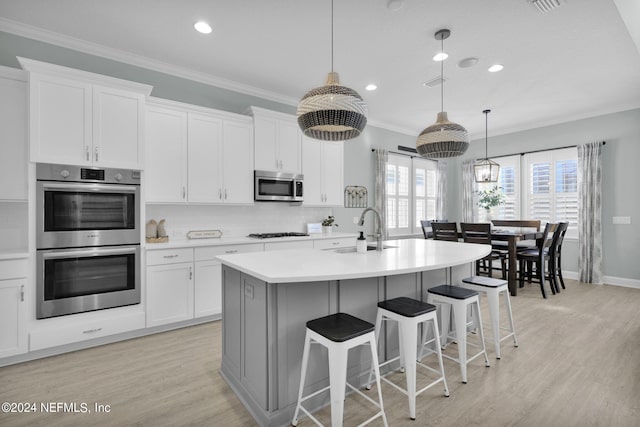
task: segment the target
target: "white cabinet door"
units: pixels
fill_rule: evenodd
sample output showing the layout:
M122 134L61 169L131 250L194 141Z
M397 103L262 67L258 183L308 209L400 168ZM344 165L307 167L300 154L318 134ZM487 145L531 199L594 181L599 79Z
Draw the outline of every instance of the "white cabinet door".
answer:
M277 155L277 119L256 114L254 118L255 146L255 170L261 170L274 171L279 169L279 159Z
M299 173L301 170L300 161L301 163L301 132L297 123L296 119L292 116L291 120L279 120L278 137L278 157L280 161L280 170L284 172Z
M343 206L343 146L341 142L320 141L304 136L303 143L304 204L308 206Z
M252 126L250 121L243 122L231 120L224 120L223 139L223 153L220 159L220 167L224 174L223 178L224 186L223 197L224 203L241 204L252 204L254 200L253 183L254 185L253 172L254 168L253 163L253 135Z
M322 179L324 195L324 205L340 206L343 205L343 142L323 142L322 165Z
M194 317L199 317L222 314L221 272L222 271L221 262L216 260L210 260L206 261L195 261L195 268L194 297Z
M158 265L147 268L147 327L152 327L192 319L194 312L193 269L193 262L164 265Z
M10 280L0 280L0 358L21 354L27 352L26 325L26 311L24 293L26 279L12 279Z
M144 172L146 192L146 202L186 202L187 180L187 116L185 112L152 106L147 109L146 119L147 123L146 130L146 140L145 161L146 167Z
M27 200L27 149L28 145L27 136L27 82L0 77L0 139L2 147L2 154L0 158L0 200Z
M305 136L303 138L303 163L304 185L304 205L323 205L322 169L321 157L322 149L322 142Z
M105 167L140 168L143 163L142 152L145 122L144 118L145 100L143 95L122 90L99 86L93 86L93 164Z
M30 80L30 152L31 161L38 162L63 163L82 165L92 165L92 85L68 79L31 73Z
M221 150L223 125L222 120L208 115L203 115L188 113L188 201L200 203L221 203L223 192L222 174L220 169L222 149Z

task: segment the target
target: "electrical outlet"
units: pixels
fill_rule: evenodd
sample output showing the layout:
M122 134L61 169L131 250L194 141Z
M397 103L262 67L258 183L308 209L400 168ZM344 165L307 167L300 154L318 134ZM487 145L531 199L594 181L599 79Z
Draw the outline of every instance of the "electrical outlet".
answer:
M246 284L245 283L244 293L247 298L252 299L254 298L254 290L252 285Z
M622 224L627 225L631 224L631 217L629 216L615 216L613 217L612 218L612 223L618 225Z
M355 216L353 218L353 222L354 224L358 224L359 220L359 217Z

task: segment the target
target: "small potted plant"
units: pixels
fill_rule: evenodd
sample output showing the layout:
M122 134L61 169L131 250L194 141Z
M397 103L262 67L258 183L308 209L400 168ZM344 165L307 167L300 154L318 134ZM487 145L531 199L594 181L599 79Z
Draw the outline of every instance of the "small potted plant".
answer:
M478 192L477 193L479 197L478 202L478 206L485 209L486 215L487 220L491 221L491 210L495 207L504 204L506 201L506 197L502 191L502 187L494 186L492 188L488 188Z
M335 223L335 218L332 216L328 216L328 217L322 220L322 225L323 233L328 234L332 232L332 227L334 226L338 227L338 224Z

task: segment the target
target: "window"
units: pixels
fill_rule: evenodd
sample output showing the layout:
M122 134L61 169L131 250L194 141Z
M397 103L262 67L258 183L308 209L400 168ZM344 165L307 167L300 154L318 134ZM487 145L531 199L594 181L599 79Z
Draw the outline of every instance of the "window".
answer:
M390 152L387 164L387 225L389 234L393 236L419 234L421 230L420 220L436 218L436 184L437 162L424 159L392 154Z
M575 237L577 233L578 207L577 178L577 152L575 148L556 150L526 154L523 161L527 170L524 205L527 218L541 219L542 223L566 221L570 223L567 233L567 237Z
M567 237L577 237L578 208L577 187L577 150L573 148L558 150L551 150L527 154L502 157L493 159L500 164L499 183L478 183L476 190L480 191L498 185L506 196L506 203L492 210L492 219L540 219L543 225L547 222L555 222L566 221L570 223L567 233ZM477 207L476 216L479 222L490 221L484 209Z

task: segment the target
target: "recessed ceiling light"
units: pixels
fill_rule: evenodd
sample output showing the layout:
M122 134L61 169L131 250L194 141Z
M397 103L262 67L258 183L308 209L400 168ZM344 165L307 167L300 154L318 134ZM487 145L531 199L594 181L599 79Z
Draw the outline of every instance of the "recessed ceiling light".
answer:
M433 57L434 62L435 61L442 61L448 58L448 54L444 52L441 52L437 54Z
M458 66L461 68L468 68L473 66L477 64L479 60L478 58L474 57L468 57L470 58L466 58L459 61Z
M199 32L203 34L208 34L212 32L212 28L211 27L207 22L203 21L199 21L194 24L194 28Z
M499 64L495 64L491 66L488 69L489 72L498 72L502 70L504 68L503 65Z
M364 88L368 91L373 91L377 89L377 85L373 84L369 84Z

